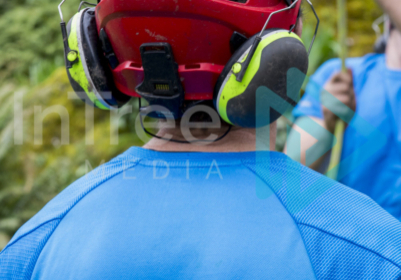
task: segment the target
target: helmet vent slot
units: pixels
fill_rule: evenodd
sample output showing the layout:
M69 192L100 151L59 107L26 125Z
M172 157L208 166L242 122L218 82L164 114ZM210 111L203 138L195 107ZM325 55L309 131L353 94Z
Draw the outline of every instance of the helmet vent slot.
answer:
M191 65L187 65L186 64L185 69L200 69L201 67L201 65L199 64L189 64Z
M139 63L132 62L131 64L130 62L130 67L137 68L141 68L141 64Z

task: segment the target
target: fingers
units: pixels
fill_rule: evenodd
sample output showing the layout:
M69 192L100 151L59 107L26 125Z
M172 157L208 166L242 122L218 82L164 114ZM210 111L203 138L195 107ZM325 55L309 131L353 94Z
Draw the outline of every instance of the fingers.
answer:
M354 84L353 83L353 78L352 71L351 69L347 69L347 72L343 72L343 71L337 73L332 76L330 80L333 83L342 83L350 85Z
M348 107L354 111L355 111L356 107L355 97L354 99L353 95L343 94L336 97L340 102L348 106Z
M351 108L355 108L355 95L353 81L352 74L351 70L347 70L347 72L339 72L333 75L330 79L326 84L324 88L325 90L346 105ZM322 97L324 98L324 92Z
M334 88L335 92L334 91L333 94L334 94L338 92L339 93L348 93L353 88L352 85L346 84L348 83L337 83ZM332 91L333 91L333 86L331 86ZM331 92L329 92L331 93L333 93Z
M335 125L336 120L340 117L349 120L353 117L353 113L350 112L355 112L356 108L356 101L353 82L352 71L347 69L347 72L339 72L333 75L329 80L324 87L325 90L321 92L321 100L324 118L327 127L329 131L333 132ZM351 111L345 107L345 109L343 105L345 105L353 111ZM336 99L335 102L331 96L334 96Z

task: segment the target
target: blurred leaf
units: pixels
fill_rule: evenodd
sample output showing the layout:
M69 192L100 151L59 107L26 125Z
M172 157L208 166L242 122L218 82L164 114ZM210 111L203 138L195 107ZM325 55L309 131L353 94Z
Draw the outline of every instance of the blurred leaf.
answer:
M0 221L0 231L6 231L11 232L15 231L19 228L21 221L20 223L20 219L16 218L8 218Z
M6 235L8 234L2 232L1 230L0 232L0 250L1 250L6 246L10 239L9 235Z

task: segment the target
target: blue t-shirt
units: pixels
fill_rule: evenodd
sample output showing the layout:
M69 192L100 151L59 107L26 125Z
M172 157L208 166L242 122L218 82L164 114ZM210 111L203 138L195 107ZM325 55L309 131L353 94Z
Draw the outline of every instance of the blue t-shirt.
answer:
M21 228L0 255L0 279L287 279L398 279L401 275L401 224L369 198L305 167L278 152L214 153L169 153L132 148L110 162L96 169L67 188Z
M340 165L340 173L349 173L340 182L369 196L385 209L397 218L401 220L401 71L390 70L386 66L384 55L368 55L364 57L348 59L346 64L353 71L354 87L356 98L356 114L359 118L364 120L384 135L384 141L382 146L366 159L362 160L360 156L365 153L357 154L359 149L368 141L366 135L362 135L358 129L365 129L355 122L355 117L345 131L343 148L341 158L345 160L348 156L353 159L345 166ZM293 112L294 117L309 116L323 118L321 105L319 99L315 97L317 90L321 89L334 73L339 71L341 67L339 59L335 59L324 63L311 78L312 82L308 85L305 95ZM371 148L374 149L374 142Z

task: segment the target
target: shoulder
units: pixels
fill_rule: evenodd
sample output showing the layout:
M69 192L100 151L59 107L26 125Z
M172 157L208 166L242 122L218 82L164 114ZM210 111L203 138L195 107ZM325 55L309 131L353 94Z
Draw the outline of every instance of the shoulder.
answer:
M353 74L354 78L354 82L356 79L356 82L365 80L362 78L368 73L372 71L382 71L382 68L385 64L384 54L368 54L364 56L359 58L351 58L347 60L347 67L351 69L352 69Z
M389 214L368 197L322 175L315 172L289 159L278 164L265 164L255 169L257 174L270 186L297 224L302 236L318 278L327 279L348 279L352 273L359 273L364 274L366 278L387 279L394 279L394 275L401 275L401 223Z
M38 213L20 228L0 254L0 279L6 279L25 275L34 268L37 258L47 241L63 218L80 200L93 190L114 176L136 165L140 160L134 156L124 153L105 164L95 169L72 184L52 200Z

